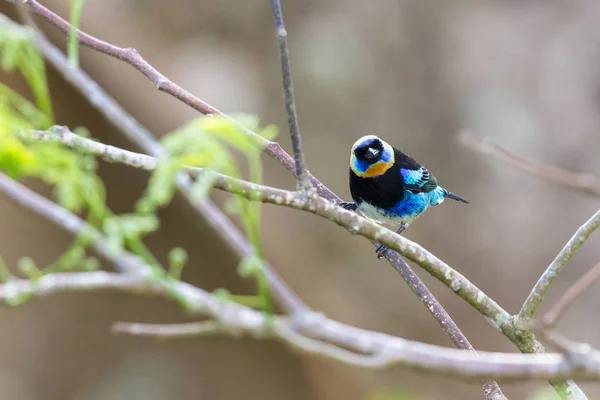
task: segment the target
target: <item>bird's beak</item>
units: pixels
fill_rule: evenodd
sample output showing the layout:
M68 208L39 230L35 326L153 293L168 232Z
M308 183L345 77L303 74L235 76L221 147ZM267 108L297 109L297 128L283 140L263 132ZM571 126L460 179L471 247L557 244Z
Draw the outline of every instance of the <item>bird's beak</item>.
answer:
M379 150L371 148L370 147L367 151L366 155L365 153L365 158L369 160L376 159L379 154Z

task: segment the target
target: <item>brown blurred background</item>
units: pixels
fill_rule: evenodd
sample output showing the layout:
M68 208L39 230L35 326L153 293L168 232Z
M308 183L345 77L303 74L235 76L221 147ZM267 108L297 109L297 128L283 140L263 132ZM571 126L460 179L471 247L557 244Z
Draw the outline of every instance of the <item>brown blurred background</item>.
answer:
M511 1L357 0L283 1L289 34L303 142L310 171L346 199L349 148L362 134L377 134L424 163L446 187L471 201L469 206L449 202L425 214L405 234L452 265L512 313L517 311L537 278L580 224L597 209L597 200L536 178L459 146L456 134L465 127L530 157L577 171L600 171L600 2L595 0ZM482 399L479 385L395 370L383 373L360 370L290 352L280 344L250 341L214 340L165 343L112 336L108 330L112 321L176 322L186 320L179 308L160 300L113 294L64 294L37 300L17 309L0 309L0 390L4 399L117 399L390 399L409 394L421 399ZM82 20L83 29L116 45L134 47L161 72L222 111L257 113L263 122L281 126L280 143L290 149L280 89L278 57L267 0L177 0L87 0ZM369 243L316 216L265 205L263 231L268 259L307 303L337 320L425 342L451 346L437 324L388 264L377 261ZM253 285L236 277L236 259L202 222L194 223L184 202L177 199L162 215L162 230L147 241L161 258L175 245L186 247L191 259L184 278L208 290L223 286L235 292L250 293ZM157 136L198 115L195 111L156 90L143 76L122 62L82 48L82 66ZM39 218L22 211L0 195L0 253L12 266L20 256L31 255L40 266L50 262L69 244L69 237ZM85 126L103 142L133 148L54 72L49 72L58 124ZM417 268L419 273L477 349L515 352L515 347L463 301ZM599 292L591 291L581 298L560 325L560 331L573 339L600 346ZM127 212L144 187L147 175L121 166L102 164L101 171L109 191L109 204L116 212ZM577 255L555 283L544 305L546 310L573 281L600 259L597 235ZM266 183L292 189L294 181L283 168L265 156ZM525 399L547 386L543 383L501 385L509 399ZM69 0L41 2L68 19ZM51 38L64 48L65 38L42 22ZM600 396L600 385L582 384L589 396ZM21 78L3 74L2 79L23 90ZM15 16L10 5L0 1L0 11Z

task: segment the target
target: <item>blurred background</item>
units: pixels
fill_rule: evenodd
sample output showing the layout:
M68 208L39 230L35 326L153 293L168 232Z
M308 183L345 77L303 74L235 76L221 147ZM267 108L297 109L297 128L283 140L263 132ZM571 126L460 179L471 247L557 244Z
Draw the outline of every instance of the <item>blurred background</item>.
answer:
M341 196L349 199L347 179L349 148L359 136L375 133L425 164L445 187L471 201L469 206L451 202L427 212L405 234L460 271L510 312L516 313L533 284L576 229L598 208L598 200L542 180L468 150L458 143L457 134L464 129L489 137L520 154L572 170L600 173L600 2L593 0L514 1L360 0L282 0L289 36L304 149L310 171ZM187 320L176 306L161 300L108 293L55 295L15 309L0 308L0 386L4 398L28 400L165 399L473 399L483 398L480 385L396 370L387 372L371 372L297 354L277 343L248 340L206 340L165 343L110 335L111 322L122 320L163 323ZM122 47L133 47L169 78L223 111L254 113L281 128L280 143L290 151L281 92L280 69L268 1L264 0L176 0L87 0L82 19L83 30ZM314 215L265 205L263 231L266 252L272 265L308 304L332 318L355 325L429 343L452 346L434 320L388 263L377 261L371 244ZM237 260L201 221L196 221L183 201L177 199L162 214L162 229L147 241L161 259L174 246L186 247L191 257L183 278L205 289L224 287L236 293L252 293L253 284L236 277ZM199 115L193 110L155 89L151 83L126 64L82 48L82 66L158 137ZM53 261L70 242L69 236L0 196L0 253L11 266L20 256L29 255L40 265ZM93 135L107 143L135 149L52 70L48 71L58 124L88 127ZM516 351L515 347L460 298L416 267L418 272L477 349L496 351ZM561 322L558 330L571 338L600 347L599 291L588 291ZM128 212L144 188L148 175L122 166L102 164L101 173L108 188L109 204L116 212ZM600 260L599 237L592 236L554 284L542 311L548 309L575 280ZM284 168L265 156L266 184L293 189L294 181ZM504 393L511 399L527 399L549 386L545 383L503 384ZM68 19L69 0L41 2ZM2 74L2 80L27 93L19 76ZM65 37L41 21L50 37L64 49ZM600 396L600 385L581 384L590 397ZM14 17L14 9L0 1L0 11Z

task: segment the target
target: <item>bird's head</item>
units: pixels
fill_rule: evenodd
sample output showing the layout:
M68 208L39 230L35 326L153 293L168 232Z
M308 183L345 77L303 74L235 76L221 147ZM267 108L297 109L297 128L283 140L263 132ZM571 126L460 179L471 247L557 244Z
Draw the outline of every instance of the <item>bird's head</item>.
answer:
M370 135L359 138L352 147L350 166L355 174L362 177L374 177L384 173L394 164L394 151L392 147L384 141L374 135Z

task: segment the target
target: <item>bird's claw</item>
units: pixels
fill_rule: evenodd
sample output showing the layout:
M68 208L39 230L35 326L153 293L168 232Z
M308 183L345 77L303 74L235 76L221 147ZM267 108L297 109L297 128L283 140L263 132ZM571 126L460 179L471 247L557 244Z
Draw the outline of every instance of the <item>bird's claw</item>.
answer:
M339 204L339 206L347 210L354 211L356 211L357 207L357 205L353 202L343 202Z
M388 251L388 247L384 245L380 244L376 249L377 257L379 260L383 258L387 252Z

